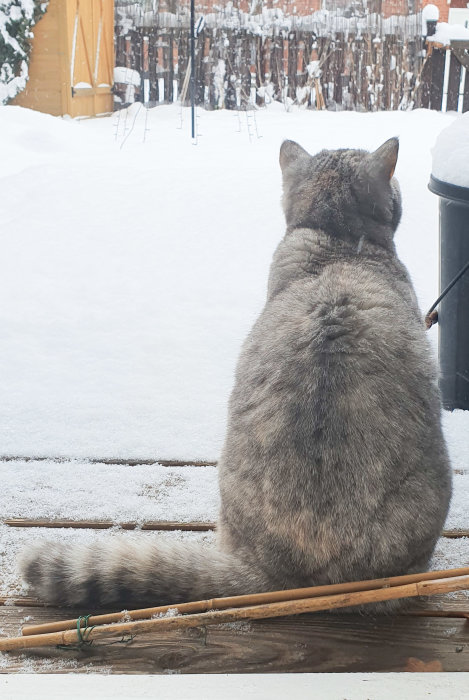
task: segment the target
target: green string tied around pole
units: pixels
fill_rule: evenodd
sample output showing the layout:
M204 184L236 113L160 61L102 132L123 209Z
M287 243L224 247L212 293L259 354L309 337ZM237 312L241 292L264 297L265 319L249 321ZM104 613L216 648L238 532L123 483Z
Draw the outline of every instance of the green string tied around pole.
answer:
M79 651L91 646L94 641L89 639L89 635L90 635L95 626L89 626L88 623L91 613L83 616L79 616L77 619L77 643L73 645L57 645L58 650L59 649L74 651ZM82 622L84 623L82 629Z
M92 631L96 626L89 626L88 624L91 613L83 616L79 616L77 619L76 632L77 630L77 643L70 645L57 645L58 649L74 651L81 651L93 644L93 640L89 639L89 637ZM132 642L136 635L129 635L127 636L123 635L121 639L102 645L105 646L109 646L115 644L128 644Z

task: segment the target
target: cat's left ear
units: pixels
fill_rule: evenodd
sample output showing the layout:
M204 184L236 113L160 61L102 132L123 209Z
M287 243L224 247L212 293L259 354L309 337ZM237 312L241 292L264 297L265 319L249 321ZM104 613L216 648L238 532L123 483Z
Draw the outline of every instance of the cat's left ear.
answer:
M287 140L282 143L280 150L279 159L281 170L283 171L291 166L299 167L297 166L303 162L309 162L312 158L296 141Z
M368 175L381 181L390 181L394 173L397 161L399 148L399 141L397 136L388 140L383 144L367 158L365 166Z

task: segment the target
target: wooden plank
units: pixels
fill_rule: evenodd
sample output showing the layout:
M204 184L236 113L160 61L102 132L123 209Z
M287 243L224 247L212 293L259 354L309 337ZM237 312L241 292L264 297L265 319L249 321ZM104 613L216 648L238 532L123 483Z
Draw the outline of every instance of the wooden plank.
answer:
M453 53L462 65L466 67L467 70L469 70L469 41L459 40L451 40L451 49Z
M13 518L4 520L3 524L13 527L29 528L33 527L50 528L95 529L110 529L114 527L118 527L125 530L137 530L172 531L180 530L185 531L193 531L197 532L210 531L215 529L215 523L211 522L202 522L156 521L149 521L141 524L136 522L127 522L117 523L110 521L91 521L85 520L81 521L61 519L52 520L50 519L37 519Z
M192 521L188 522L174 521L148 521L143 523L133 522L124 522L118 523L107 520L82 520L56 519L39 518L35 519L21 518L11 518L3 520L3 524L13 527L32 528L40 527L45 528L99 529L110 529L114 527L118 527L125 530L152 530L157 531L161 530L168 531L180 530L187 531L208 531L216 529L216 523L207 521ZM469 537L469 530L463 529L455 530L443 530L442 537L454 539L459 538Z
M424 61L420 70L420 73L417 78L413 93L413 97L416 97L416 106L423 108L430 108L430 95L432 79L432 56L429 48L427 56Z
M324 615L320 614L192 629L186 631L137 636L130 644L96 644L82 650L38 649L27 654L12 652L6 653L2 671L11 672L24 670L25 658L30 662L48 662L40 671L61 672L60 665L64 659L75 664L74 672L148 673L178 672L185 673L320 672L363 672L421 670L444 671L469 671L469 625L464 621L455 619L391 616ZM11 606L1 610L0 625L7 636L17 635L26 613ZM70 615L69 611L50 609L28 609L27 616L37 623L62 619Z
M26 596L15 596L0 596L0 606L32 607L45 607L46 604L41 602L37 599L32 597Z
M434 49L431 58L432 74L430 88L430 101L429 108L435 110L440 111L442 102L445 59L446 52L444 50Z
M131 458L89 458L42 456L35 456L5 455L0 457L0 462L21 461L29 462L36 461L38 462L47 461L59 463L84 462L95 464L115 465L120 466L157 465L165 467L183 467L187 466L191 467L218 466L217 460L199 460L191 458L187 459L161 459L145 458L141 459ZM469 469L464 469L458 468L452 470L455 475L464 475L469 473Z
M37 462L48 461L59 463L67 463L77 461L81 461L98 465L101 464L123 466L156 465L167 467L200 466L217 466L217 461L210 461L187 459L189 460L147 459L104 458L90 458L60 457L52 457L42 456L38 457L24 456L16 456L9 455L5 456L0 456L0 461L8 462L13 461Z
M469 111L469 70L467 69L466 68L465 85L464 83L463 104L462 111L465 112Z
M406 610L406 614L421 614L423 611L432 613L436 611L447 613L450 618L455 612L460 613L464 613L469 612L469 591L461 591L453 594L445 594L433 596L425 598L423 597L413 601L410 607Z
M457 539L467 537L469 537L469 530L465 529L454 529L450 530L444 530L442 534L442 536L446 538Z
M445 610L447 609L438 610L427 608L423 608L425 609L412 611L406 614L409 616L428 617L460 618L463 618L469 620L469 609L463 609Z
M34 38L32 42L32 49L29 67L29 78L24 90L19 93L11 103L12 104L34 109L56 115L61 115L60 87L60 69L59 32L58 3L53 0L49 5L46 12L33 28ZM44 84L45 79L48 84Z
M459 90L461 75L461 64L452 52L450 60L448 87L446 111L457 111L459 96Z

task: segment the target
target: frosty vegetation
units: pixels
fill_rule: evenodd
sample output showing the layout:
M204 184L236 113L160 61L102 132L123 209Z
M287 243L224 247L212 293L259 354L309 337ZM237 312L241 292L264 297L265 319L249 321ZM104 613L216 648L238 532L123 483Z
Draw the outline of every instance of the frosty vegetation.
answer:
M25 88L28 77L28 66L31 47L30 41L33 36L31 29L44 13L49 1L31 0L0 0L0 104L4 104L10 99L14 98L19 92Z

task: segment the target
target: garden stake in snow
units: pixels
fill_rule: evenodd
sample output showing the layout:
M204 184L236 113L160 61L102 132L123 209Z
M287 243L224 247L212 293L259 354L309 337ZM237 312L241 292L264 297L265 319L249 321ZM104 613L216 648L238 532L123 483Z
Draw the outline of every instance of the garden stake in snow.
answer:
M67 625L74 623L75 629L67 629L56 632L33 634L20 637L0 640L0 651L5 651L43 646L73 645L83 639L81 620L85 621L87 643L97 640L153 632L187 628L244 620L264 619L357 606L369 603L421 596L426 596L469 589L469 569L459 569L396 577L372 581L363 581L291 591L283 591L198 602L160 608L160 614L174 606L178 613L184 610L184 606L201 606L202 612L192 612L188 614L91 626L97 618L87 617L61 623ZM155 609L147 609L133 614L155 614ZM242 602L244 607L232 607ZM120 619L126 613L119 613Z

